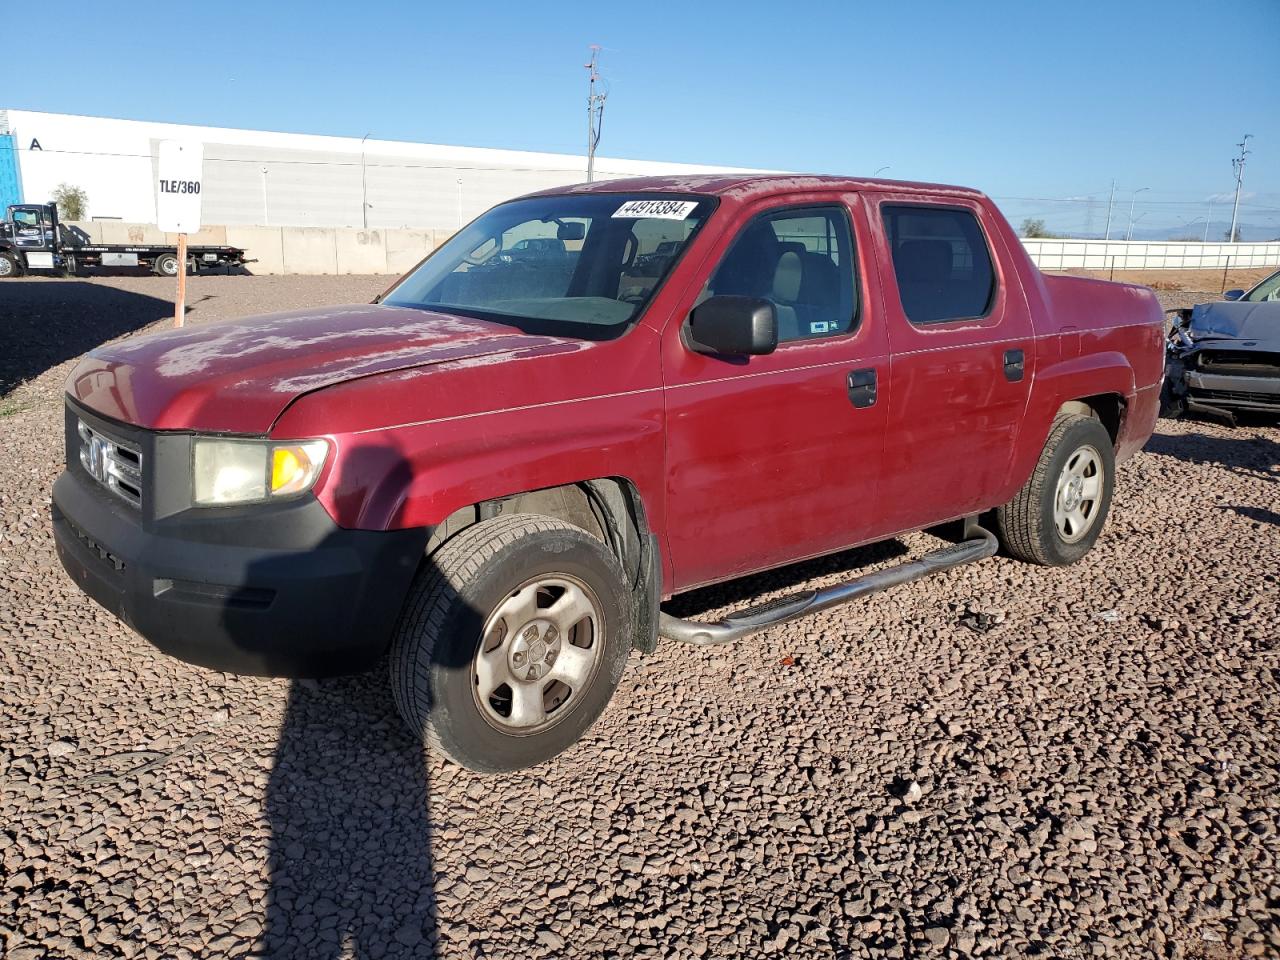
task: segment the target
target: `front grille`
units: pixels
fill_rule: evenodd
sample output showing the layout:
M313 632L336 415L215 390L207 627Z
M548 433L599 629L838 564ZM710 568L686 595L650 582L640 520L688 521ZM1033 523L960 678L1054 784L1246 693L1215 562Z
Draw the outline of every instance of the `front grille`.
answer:
M85 470L92 478L135 508L141 508L144 489L142 455L137 447L112 438L79 421L78 432L80 439L79 460Z
M1280 377L1280 354L1263 352L1205 350L1198 355L1198 369L1215 374L1239 376Z

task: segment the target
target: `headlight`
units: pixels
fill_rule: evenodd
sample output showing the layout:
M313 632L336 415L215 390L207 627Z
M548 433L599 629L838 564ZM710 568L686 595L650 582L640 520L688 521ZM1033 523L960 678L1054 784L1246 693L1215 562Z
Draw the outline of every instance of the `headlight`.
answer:
M309 490L315 482L326 460L329 444L324 440L281 442L203 438L194 438L193 443L193 503L203 506L244 503L297 494Z

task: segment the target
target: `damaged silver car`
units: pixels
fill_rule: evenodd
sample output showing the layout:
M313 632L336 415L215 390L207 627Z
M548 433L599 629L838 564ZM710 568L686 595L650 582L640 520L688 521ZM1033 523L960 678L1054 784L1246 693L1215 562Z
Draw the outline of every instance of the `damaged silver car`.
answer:
M1280 270L1247 291L1228 291L1223 301L1199 304L1192 308L1170 311L1165 381L1161 401L1161 416L1176 418L1188 411L1206 413L1234 421L1238 411L1280 414Z

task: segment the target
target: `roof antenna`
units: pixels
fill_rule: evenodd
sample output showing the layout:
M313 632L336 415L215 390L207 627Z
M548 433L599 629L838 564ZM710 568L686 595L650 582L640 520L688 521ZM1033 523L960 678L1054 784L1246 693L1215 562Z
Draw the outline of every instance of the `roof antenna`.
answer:
M587 107L588 128L587 151L587 182L594 182L594 165L595 151L601 137L604 105L608 92L596 93L596 87L600 79L598 71L598 58L601 47L593 43L590 47L591 52L590 61L584 65L589 72L589 93Z

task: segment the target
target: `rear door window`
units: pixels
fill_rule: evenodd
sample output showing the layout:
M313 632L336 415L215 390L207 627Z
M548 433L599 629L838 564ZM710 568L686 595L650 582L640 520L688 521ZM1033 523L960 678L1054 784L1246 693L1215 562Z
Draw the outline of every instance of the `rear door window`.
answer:
M989 311L995 295L995 275L985 237L973 213L966 209L921 206L885 205L882 210L903 310L912 324L924 325L984 317Z

